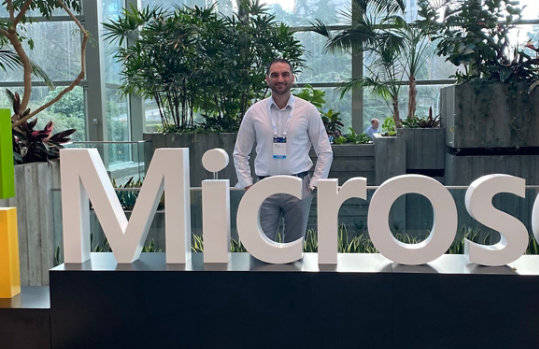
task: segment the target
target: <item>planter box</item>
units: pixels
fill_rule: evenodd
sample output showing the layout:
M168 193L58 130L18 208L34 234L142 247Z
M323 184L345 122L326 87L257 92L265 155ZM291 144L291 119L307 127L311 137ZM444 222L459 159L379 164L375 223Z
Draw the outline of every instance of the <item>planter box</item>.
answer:
M445 140L445 129L439 128L399 128L397 131L397 137L402 138L406 144L406 169L411 171L418 170L440 170L444 168Z
M41 162L15 165L15 175L16 197L0 201L0 205L16 207L17 211L21 281L21 286L40 286L49 284L49 271L54 265L54 213L52 201L52 189L60 189L59 161Z
M203 168L201 159L204 153L208 150L215 148L223 148L228 154L230 159L229 164L226 168L219 172L219 178L226 179L230 179L230 185L233 186L237 183L237 178L233 162L233 151L237 134L235 133L209 133L175 134L145 133L143 136L144 140L152 142L153 146L146 147L145 162L148 165L155 149L160 148L189 148L190 166L190 182L192 187L200 187L202 179L213 179L213 174Z
M374 142L375 148L375 170L376 176L374 185L379 185L389 178L406 173L406 144L403 138L392 136L382 136L375 134Z
M339 181L339 186L343 184L349 179L355 177L366 177L368 185L374 185L375 177L375 148L373 144L342 144L340 145L332 144L333 156L333 161L328 178L337 178ZM313 148L311 149L310 155L313 162L313 171L317 158Z
M457 150L469 148L502 148L539 147L539 118L535 117L539 114L539 89L535 89L532 94L528 94L528 89L526 85L493 84L478 86L467 84L446 87L441 90L440 105L442 127L446 128L446 145Z

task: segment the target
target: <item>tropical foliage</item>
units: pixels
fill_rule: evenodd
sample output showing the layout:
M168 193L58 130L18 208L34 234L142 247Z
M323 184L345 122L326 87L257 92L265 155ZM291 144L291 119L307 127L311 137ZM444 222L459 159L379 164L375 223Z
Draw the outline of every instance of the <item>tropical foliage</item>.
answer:
M440 0L435 2L421 0L419 13L424 19L418 23L429 32L432 40L437 42L437 54L444 57L456 66L463 66L464 70L455 71L455 77L459 83L468 82L490 81L518 83L522 82L531 84L538 80L539 76L539 50L532 42L528 42L524 47L511 47L509 35L522 15L522 8L518 5L518 1L486 0L462 0L458 1ZM532 51L535 55L531 56L526 52L525 47Z
M62 147L62 144L70 141L70 135L74 133L76 129L70 129L57 133L53 135L53 122L49 121L42 130L38 130L34 129L37 123L37 117L32 120L25 122L13 128L12 132L13 136L13 151L15 164L49 160L59 158L59 151ZM8 97L12 100L14 114L12 122L15 123L24 118L30 113L29 108L22 112L21 105L21 100L18 93L13 94L8 89Z
M428 41L425 36L425 29L409 23L404 17L405 11L404 2L399 0L355 0L353 5L351 13L347 14L353 24L349 27L334 34L329 29L323 22L317 21L314 25L314 31L327 38L326 49L329 51L340 52L365 53L365 68L368 74L366 77L351 79L342 85L342 95L354 87L370 88L374 93L383 97L391 106L393 119L396 126L401 128L401 120L399 108L399 95L404 78L408 79L409 91L407 120L415 117L417 95L416 82L417 74L427 58Z
M313 88L311 85L307 84L303 89L296 93L294 95L308 101L316 107L317 107L321 115L324 126L328 135L331 140L339 138L342 134L342 128L344 125L340 117L340 112L332 109L325 110L324 107L326 103L325 95L325 91L318 89Z
M133 8L125 10L121 17L104 25L108 30L107 39L120 44L115 58L123 64L123 92L128 93L135 92L146 98L154 99L159 109L163 128L170 130L189 130L196 126L195 113L199 112L203 117L202 126L213 131L229 131L238 129L242 117L250 103L264 97L267 92L265 81L265 68L276 56L290 60L295 70L301 68L303 51L290 28L283 24L278 24L259 2L243 0L239 5L238 11L230 16L218 15L214 8L184 7L170 11L159 8L147 8L140 11ZM138 38L136 43L127 47L120 45L137 30Z

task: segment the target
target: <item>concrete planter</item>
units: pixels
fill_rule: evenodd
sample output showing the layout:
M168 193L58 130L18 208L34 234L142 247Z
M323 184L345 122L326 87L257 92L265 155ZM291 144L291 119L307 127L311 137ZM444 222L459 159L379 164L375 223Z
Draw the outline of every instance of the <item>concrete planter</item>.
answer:
M402 138L406 144L406 166L407 170L439 170L444 168L445 140L445 129L439 128L399 128L397 131L397 137Z
M146 147L145 162L148 165L155 149L160 148L171 148L175 147L180 148L189 148L190 166L190 181L192 187L201 187L201 180L213 178L213 174L203 168L201 160L203 155L207 150L215 148L222 148L227 152L230 158L229 165L223 170L219 172L219 178L226 179L230 179L231 186L235 185L237 181L232 156L237 133L215 133L171 134L149 133L143 135L144 140L151 141L153 146Z
M375 152L375 148L373 144L339 144L341 145L332 144L333 156L333 161L328 178L338 178L340 186L349 179L355 177L366 177L369 185L374 185L375 177L375 160L374 156ZM310 154L313 163L315 164L317 159L316 154L312 148Z
M406 144L403 138L392 136L382 136L375 134L374 142L375 148L375 172L376 176L375 181L375 185L379 185L389 178L406 173Z
M500 148L539 147L539 118L535 117L539 114L539 89L535 89L532 93L528 95L528 87L524 85L493 84L478 86L467 84L446 87L441 90L440 105L442 127L446 128L446 145L457 150L475 148Z
M54 265L54 231L53 227L55 214L52 202L52 189L60 189L59 161L41 162L15 165L15 175L16 197L0 201L1 206L17 207L20 266L21 278L21 286L40 286L49 284L49 271Z

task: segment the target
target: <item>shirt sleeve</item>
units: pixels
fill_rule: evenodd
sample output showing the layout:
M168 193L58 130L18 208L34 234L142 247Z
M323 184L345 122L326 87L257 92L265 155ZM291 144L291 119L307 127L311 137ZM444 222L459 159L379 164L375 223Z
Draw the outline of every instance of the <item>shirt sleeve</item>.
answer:
M250 155L254 144L255 136L254 126L251 113L247 111L241 123L237 136L233 154L235 168L238 181L236 187L244 188L253 184L253 180L249 163Z
M317 155L317 159L313 176L310 181L310 186L316 186L319 179L323 179L328 177L332 162L333 154L331 145L320 115L316 108L312 107L311 117L309 123L309 129L308 131L310 140Z

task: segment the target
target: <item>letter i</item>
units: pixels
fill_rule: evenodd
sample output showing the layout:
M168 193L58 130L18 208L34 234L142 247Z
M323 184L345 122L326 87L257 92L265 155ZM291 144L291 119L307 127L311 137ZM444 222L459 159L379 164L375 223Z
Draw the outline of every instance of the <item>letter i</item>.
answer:
M224 180L213 179L202 181L202 210L203 222L202 226L203 234L204 250L203 254L205 263L228 263L230 256L229 252L230 240L230 185L228 179ZM224 168L228 165L229 159L228 155L223 149L211 149L204 154L202 160L203 165L206 170L216 173Z
M20 293L20 273L17 222L17 212L15 207L9 207L7 208L0 208L0 298L11 298ZM12 144L11 117L9 109L0 109L0 199L4 199L15 196L13 153Z

